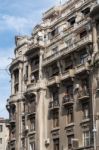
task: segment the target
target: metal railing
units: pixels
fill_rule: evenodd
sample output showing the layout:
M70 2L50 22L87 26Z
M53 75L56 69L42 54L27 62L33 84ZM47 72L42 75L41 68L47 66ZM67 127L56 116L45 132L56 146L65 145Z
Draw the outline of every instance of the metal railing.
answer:
M58 107L59 107L59 102L60 101L57 100L49 102L49 108L52 109Z

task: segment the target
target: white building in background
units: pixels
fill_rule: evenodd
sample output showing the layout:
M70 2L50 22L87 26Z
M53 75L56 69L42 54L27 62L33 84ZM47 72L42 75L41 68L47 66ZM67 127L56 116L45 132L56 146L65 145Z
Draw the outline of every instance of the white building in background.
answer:
M7 150L7 145L8 147L7 143L8 145L9 135L9 131L6 125L7 125L7 120L3 119L5 118L0 118L0 150Z

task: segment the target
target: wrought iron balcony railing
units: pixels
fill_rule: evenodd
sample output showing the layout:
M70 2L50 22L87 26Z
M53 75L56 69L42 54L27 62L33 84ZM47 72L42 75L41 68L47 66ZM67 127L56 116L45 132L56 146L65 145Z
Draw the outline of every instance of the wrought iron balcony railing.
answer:
M59 107L59 101L57 100L53 100L55 101L51 101L49 104L49 109L53 110L54 109L58 109Z

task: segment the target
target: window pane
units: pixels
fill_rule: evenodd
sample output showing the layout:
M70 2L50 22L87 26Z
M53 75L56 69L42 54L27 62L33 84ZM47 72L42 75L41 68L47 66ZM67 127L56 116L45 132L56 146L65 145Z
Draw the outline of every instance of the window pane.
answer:
M59 126L59 112L57 111L53 111L53 126L54 128Z
M59 139L54 139L53 142L53 150L59 150Z
M83 142L84 146L90 146L90 131L85 131L83 134Z
M2 138L0 138L0 144L2 144Z
M74 135L70 135L66 138L68 138L68 148L71 149L72 145L72 139L74 139Z
M3 128L1 124L0 126L0 132L4 131L3 130Z
M74 120L73 112L73 108L71 106L69 109L68 107L67 114L67 122L68 124L73 122Z

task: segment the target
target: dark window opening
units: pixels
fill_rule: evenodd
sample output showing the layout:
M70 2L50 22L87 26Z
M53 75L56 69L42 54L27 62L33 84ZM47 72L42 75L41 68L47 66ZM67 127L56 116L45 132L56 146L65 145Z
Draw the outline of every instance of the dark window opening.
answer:
M68 137L67 135L68 141L68 149L71 149L72 147L72 139L74 139L74 135L69 135Z
M73 109L74 108L70 107L67 109L67 123L69 124L74 122L74 118Z
M14 72L14 87L15 95L19 90L19 70L17 68Z
M35 117L31 117L30 120L30 131L35 131Z
M59 69L57 65L58 64L53 64L51 67L52 71L52 75L50 76L54 76L59 74Z
M80 35L80 39L86 36L87 35L87 31L85 30L81 32Z
M59 139L54 139L53 142L53 150L59 150Z
M80 52L79 56L80 54L80 64L83 64L87 62L88 60L88 54L86 50L84 50L86 49L82 50L82 52Z
M83 119L88 119L89 117L89 103L83 103L82 107L83 115Z
M70 57L69 58L65 58L64 62L65 60L65 71L69 71L68 70L73 68L73 63Z
M76 17L73 17L68 20L68 21L72 27L75 23L75 21Z
M31 82L33 83L38 81L39 77L39 72L38 71L31 74Z
M60 111L57 110L53 111L53 128L59 127L59 112Z
M39 65L39 56L36 56L32 58L31 63L31 71L32 71L38 67Z
M86 9L82 10L82 12L84 15L85 16L89 15L90 11L90 8L88 6Z
M52 32L49 32L48 35L48 39L53 39L57 34L58 36L59 30L58 32L58 27L54 29L53 28Z

